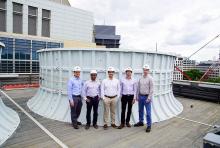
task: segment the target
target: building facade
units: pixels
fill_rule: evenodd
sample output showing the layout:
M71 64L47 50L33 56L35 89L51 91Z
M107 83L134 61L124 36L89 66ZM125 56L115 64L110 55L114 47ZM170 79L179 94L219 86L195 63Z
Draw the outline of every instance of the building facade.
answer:
M101 46L105 46L107 48L119 48L120 44L120 35L116 35L116 28L115 26L99 25L95 25L94 30L95 37L95 41L96 45Z
M174 65L174 70L173 76L173 80L183 80L183 76L182 72L181 72L178 70L177 69L178 68L175 68L176 67L178 67L179 70L180 69L182 71L183 71L183 58L181 57L177 57L175 62Z
M37 50L45 48L59 48L64 46L63 44L66 40L70 41L72 40L80 42L92 42L93 38L93 14L90 12L71 7L69 4L68 0L37 0L39 1L31 0L0 0L0 41L6 45L2 50L0 65L0 73L7 75L7 73L21 74L31 74L39 72L39 64L38 59Z
M202 61L198 64L196 65L196 69L200 70L202 73L206 73L209 69L208 75L208 78L216 78L220 77L220 61L214 61L210 60L208 61Z
M186 71L191 70L196 68L196 61L195 60L191 60L187 58L184 57L183 60L183 71Z

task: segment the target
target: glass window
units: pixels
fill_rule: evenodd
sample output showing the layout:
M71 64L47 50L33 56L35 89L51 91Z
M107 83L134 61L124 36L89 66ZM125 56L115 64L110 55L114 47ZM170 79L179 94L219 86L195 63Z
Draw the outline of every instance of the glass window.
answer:
M39 10L35 7L29 6L28 9L28 34L31 35L36 35L37 33L37 10Z
M60 43L50 42L47 43L47 48L60 48Z
M6 60L8 61L2 60L0 63L0 73L12 73L13 71L13 61L10 61Z
M18 3L13 2L13 33L22 33L22 25L23 27L22 22L23 15L22 13L23 9L23 5Z
M15 40L15 59L30 60L31 46L31 42L30 40L16 39Z
M33 39L32 44L32 60L38 60L38 57L37 50L44 49L46 48L46 42L40 41L34 41Z
M1 19L0 24L0 31L4 31L5 33L6 29L6 0L0 0L0 21Z
M32 63L32 73L39 73L39 62L37 61L35 62L34 60Z
M15 61L15 73L30 73L30 61Z
M50 37L50 23L51 15L51 11L49 10L42 9L42 36L46 37Z
M11 38L0 37L0 42L4 43L5 45L6 46L2 49L2 53L1 58L4 59L12 59L13 57L13 39Z

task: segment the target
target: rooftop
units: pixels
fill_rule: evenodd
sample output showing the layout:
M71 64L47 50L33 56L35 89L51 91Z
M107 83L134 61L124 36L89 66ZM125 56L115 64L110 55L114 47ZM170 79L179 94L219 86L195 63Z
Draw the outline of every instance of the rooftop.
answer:
M88 131L81 127L78 131L72 128L69 123L65 123L48 119L38 115L30 111L26 104L27 101L36 93L37 89L22 89L24 90L19 90L5 91L10 97L27 111L37 120L53 134L64 143L70 147L114 147L118 148L125 147L158 147L156 148L165 147L202 147L202 138L212 128L208 126L180 119L176 117L162 122L153 124L153 129L151 133L145 133L145 127L137 128L133 127L120 130L116 129L103 130L101 127L97 130L92 128ZM16 111L17 111L21 119L21 122L18 128L15 132L3 145L3 147L60 147L54 141L20 110L6 98L2 96L4 103ZM184 108L183 112L178 116L214 125L220 123L220 108L219 104L179 97L176 98L183 104Z

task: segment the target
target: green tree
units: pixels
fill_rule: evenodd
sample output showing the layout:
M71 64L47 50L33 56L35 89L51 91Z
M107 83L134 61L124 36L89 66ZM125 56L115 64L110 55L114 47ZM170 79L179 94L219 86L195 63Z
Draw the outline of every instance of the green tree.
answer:
M184 72L190 77L190 79L191 77L193 81L197 81L201 78L203 74L200 70L196 69L192 69ZM186 78L184 77L184 79L188 79Z
M216 78L210 78L207 80L205 81L215 83L220 83L220 77Z

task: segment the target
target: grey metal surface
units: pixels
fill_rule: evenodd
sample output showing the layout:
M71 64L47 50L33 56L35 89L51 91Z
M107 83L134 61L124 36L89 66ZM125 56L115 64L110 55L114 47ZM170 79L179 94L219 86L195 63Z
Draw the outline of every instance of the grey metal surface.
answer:
M16 112L5 105L2 100L0 96L0 146L12 135L18 126L20 122L20 119L17 113Z
M89 80L89 73L91 69L96 69L98 72L98 79L103 80L108 75L106 70L108 66L113 66L116 70L116 77L120 79L124 76L124 69L128 66L133 67L133 75L136 80L140 78L142 74L142 66L145 64L149 64L151 68L151 75L153 76L155 85L154 90L154 96L152 104L152 118L153 122L159 122L173 117L181 113L183 109L183 107L181 103L174 98L172 90L172 81L173 67L176 56L168 53L160 53L137 50L134 51L125 49L85 48L72 48L70 49L64 48L58 49L47 49L39 51L41 85L36 95L27 102L29 108L36 113L49 118L61 121L70 122L70 110L67 95L67 81L72 75L72 70L75 65L81 66L82 70L81 76L83 80ZM138 103L135 103L133 108L132 119L131 123L134 123L138 121ZM100 102L98 124L103 125L103 101ZM118 101L116 112L116 123L119 125L121 108L120 101ZM86 115L85 101L79 119L79 120L85 123L85 113Z

